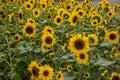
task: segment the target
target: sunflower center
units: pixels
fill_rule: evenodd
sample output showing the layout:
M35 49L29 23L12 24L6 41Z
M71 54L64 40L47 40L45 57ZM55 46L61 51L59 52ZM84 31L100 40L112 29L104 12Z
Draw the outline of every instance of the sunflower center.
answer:
M48 15L48 19L52 18L50 17L52 16Z
M22 13L20 11L19 16L19 18L22 19Z
M113 76L112 80L119 80L119 77L117 76Z
M46 69L43 73L44 76L48 76L49 74L49 73Z
M84 14L81 12L79 12L79 15L82 16Z
M26 33L31 34L33 33L33 28L30 26L29 25L26 29Z
M120 51L120 47L119 46L118 51Z
M30 1L30 3L33 3L33 1Z
M37 67L33 67L32 72L34 76L38 77L39 75L39 69Z
M50 33L51 33L51 30L50 29L46 30Z
M67 69L71 70L73 68L70 67Z
M33 21L31 20L28 22L33 23Z
M73 23L76 23L77 19L77 16L74 16L73 19Z
M52 38L50 37L46 37L45 41L47 44L51 44L52 42Z
M84 48L85 44L83 40L77 39L74 44L75 48L79 50Z
M58 78L58 79L62 77L61 76L59 73Z
M45 8L45 4L42 4L42 7Z
M30 8L30 4L27 4L27 8Z
M80 56L80 59L85 59L85 55L84 54L80 54L79 58Z
M70 6L65 7L69 10L70 8Z
M38 11L35 11L35 15L38 15Z
M15 36L14 39L17 40L18 40L18 36Z
M109 16L113 15L111 14L113 13L109 13Z
M15 0L10 0L10 2L13 2Z
M84 75L87 77L90 75L86 74Z
M114 34L110 34L109 38L112 40L116 39L116 35Z
M61 19L59 18L57 18L57 22L60 23L61 21Z
M96 24L96 21L94 21L93 24Z

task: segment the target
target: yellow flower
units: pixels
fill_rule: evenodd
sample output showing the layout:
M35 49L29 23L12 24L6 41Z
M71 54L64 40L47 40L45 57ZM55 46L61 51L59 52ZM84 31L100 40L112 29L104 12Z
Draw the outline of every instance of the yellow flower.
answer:
M24 19L23 18L23 12L21 8L20 8L18 13L19 17L18 19L20 23L22 23Z
M24 25L23 31L23 35L28 36L30 39L30 37L34 37L36 33L36 28L35 24L27 23Z
M63 71L58 71L58 73L56 77L56 80L64 80L64 78L62 72Z
M83 76L86 78L90 78L90 73L88 72Z
M91 45L95 45L98 44L98 39L96 35L97 34L89 34L88 37Z
M40 10L38 8L34 8L32 11L32 13L34 18L38 18L40 15Z
M61 47L64 53L66 53L66 48L67 44L65 42L64 45Z
M30 10L34 7L33 4L29 3L31 2L26 2L24 5L24 6L26 10Z
M69 41L70 51L76 53L80 53L82 51L83 52L87 52L89 49L89 42L87 37L80 35L82 34L78 34L76 35L71 38L70 39Z
M59 26L62 24L63 20L64 19L60 16L56 16L54 19L54 23Z
M42 38L42 44L43 44L47 47L53 47L53 46L55 43L55 39L52 34L49 34L47 33L43 35Z
M91 25L96 27L97 25L98 27L98 21L96 19L91 21Z
M120 80L120 74L113 72L112 73L112 74L109 80Z
M32 61L29 65L28 70L32 73L31 78L31 80L36 80L40 79L40 77L41 67L39 67L37 62L36 61Z
M54 35L54 29L53 28L49 26L45 26L43 32L44 33L48 33Z
M70 25L74 27L75 26L77 25L79 17L77 12L72 12L72 13L69 19Z
M31 18L28 18L27 21L27 23L35 24L35 20Z
M105 34L105 40L109 41L111 43L115 43L119 41L119 35L117 31L112 31Z
M53 68L48 66L43 67L41 69L40 76L42 80L51 80L53 76L54 72L53 73Z
M19 41L20 39L20 35L19 34L15 34L14 39L16 40L14 41Z
M12 22L13 20L14 13L12 13L8 15L9 19L9 22Z
M87 53L83 52L80 52L76 54L77 58L76 57L77 62L84 64L86 64L88 60L89 57Z
M73 68L71 65L67 65L67 71L70 72L74 69Z
M107 75L108 70L104 70L101 75L101 76L105 76L106 73Z

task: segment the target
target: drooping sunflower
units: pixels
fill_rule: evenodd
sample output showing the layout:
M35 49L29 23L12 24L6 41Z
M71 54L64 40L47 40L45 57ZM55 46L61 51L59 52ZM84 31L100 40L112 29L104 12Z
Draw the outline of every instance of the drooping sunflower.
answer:
M120 80L120 74L113 72L109 80Z
M89 34L88 36L90 44L93 45L99 44L98 43L98 39L96 35L97 34Z
M43 32L44 33L48 33L54 35L54 29L53 28L49 26L45 26Z
M64 19L60 16L56 16L54 19L54 23L59 26L62 24L63 20Z
M39 67L37 62L36 61L32 61L29 65L28 70L30 71L32 75L31 76L31 80L36 80L40 79L40 75L41 67Z
M38 8L34 8L32 11L32 13L34 18L38 18L40 15L40 10Z
M27 23L24 25L22 32L23 30L23 35L28 36L30 39L30 37L34 37L36 33L36 28L35 24Z
M26 2L24 5L24 6L26 10L30 10L34 7L33 4L29 3L31 2Z
M53 68L48 66L43 67L41 69L40 76L42 80L51 80L53 76L54 72L53 73Z
M63 71L59 71L56 77L56 80L64 80L64 78L62 72Z
M69 19L70 25L74 27L74 25L75 27L78 22L79 17L77 12L72 12L72 13Z
M80 52L76 54L77 58L76 57L77 62L81 63L82 64L86 64L89 58L88 54L84 52Z
M70 72L74 69L73 68L71 65L67 65L67 71Z
M31 18L28 18L27 21L27 23L35 24L35 20Z
M19 41L20 39L20 35L19 34L15 34L14 39L15 41Z
M24 20L23 17L23 12L21 8L20 9L18 13L19 17L18 19L21 24Z
M90 78L90 73L88 72L83 76L86 78Z
M43 35L42 38L42 44L43 44L47 47L53 47L53 46L55 43L55 39L52 34L49 34L47 33Z
M80 53L82 51L87 52L89 49L89 41L87 37L80 35L82 34L78 34L70 38L69 43L69 47L71 52L76 53Z
M117 31L112 31L105 34L105 40L109 41L111 43L115 43L119 41L119 35Z

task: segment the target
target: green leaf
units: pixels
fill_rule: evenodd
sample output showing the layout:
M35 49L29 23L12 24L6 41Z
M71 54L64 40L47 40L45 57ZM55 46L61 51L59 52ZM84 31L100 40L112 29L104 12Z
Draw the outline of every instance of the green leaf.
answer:
M96 63L93 65L99 65L104 66L108 66L116 62L114 61L109 61L103 58L99 58L101 59L98 59Z

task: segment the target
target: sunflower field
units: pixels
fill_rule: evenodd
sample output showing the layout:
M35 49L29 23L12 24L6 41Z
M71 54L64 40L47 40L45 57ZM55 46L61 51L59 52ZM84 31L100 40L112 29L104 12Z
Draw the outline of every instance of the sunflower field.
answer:
M81 3L77 0L60 0L58 3L53 0L0 0L0 80L120 80L120 4L116 3L111 5L108 0L101 0L96 6L89 0L83 0Z

